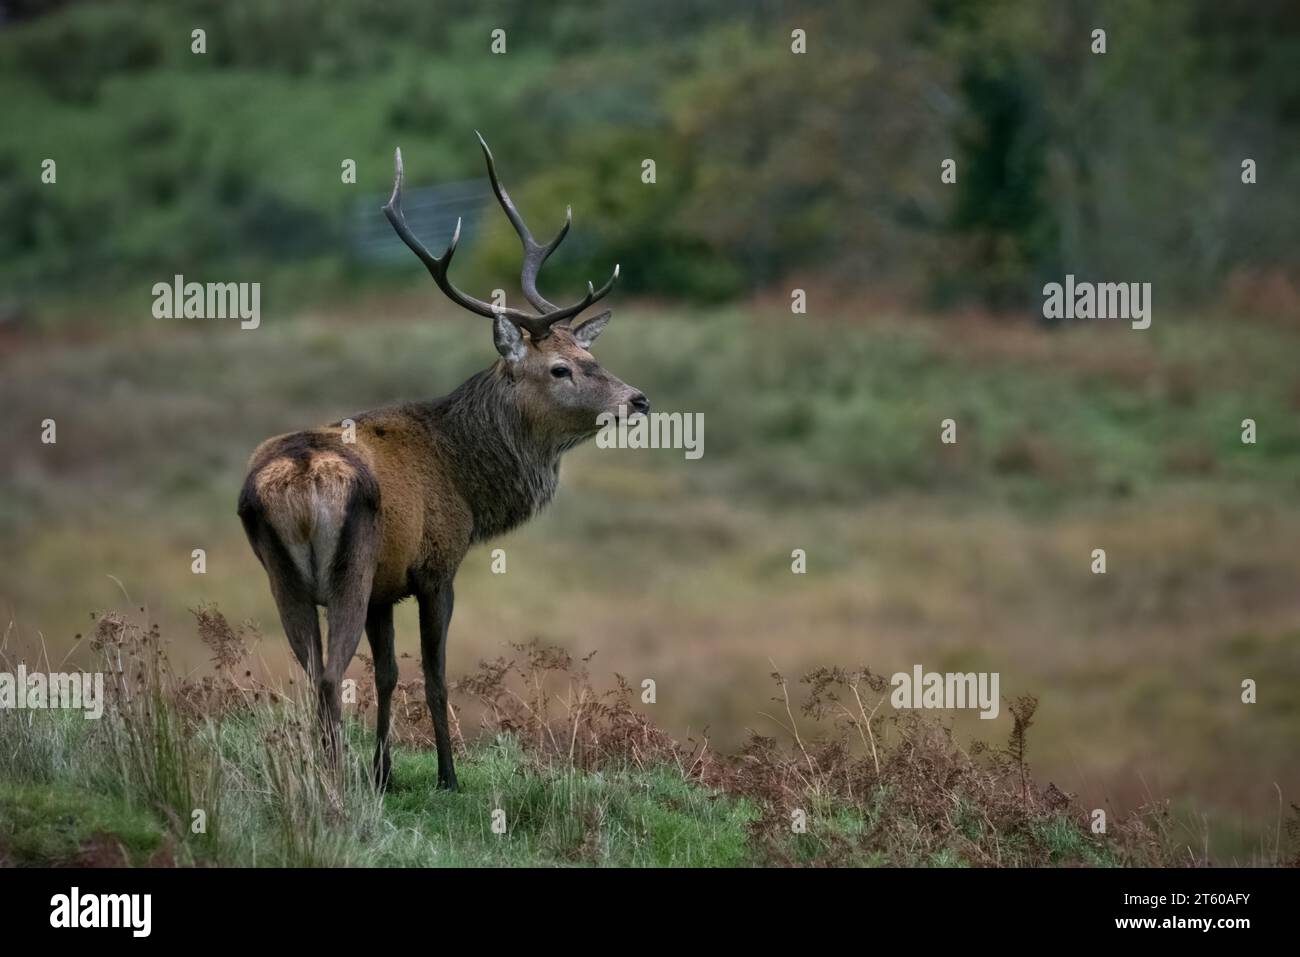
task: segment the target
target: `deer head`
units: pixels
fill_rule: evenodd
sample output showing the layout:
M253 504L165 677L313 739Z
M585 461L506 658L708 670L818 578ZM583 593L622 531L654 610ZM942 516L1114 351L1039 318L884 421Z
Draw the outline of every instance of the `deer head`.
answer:
M483 302L458 290L448 278L448 268L458 244L461 225L459 218L449 246L441 257L432 256L406 224L401 205L403 166L400 148L395 153L395 187L383 211L399 236L424 264L445 296L469 311L493 320L494 342L520 410L536 430L562 438L592 435L598 430L596 418L603 413L646 413L650 405L644 394L603 370L588 349L613 316L609 309L575 324L580 313L607 295L620 274L617 264L607 282L598 290L589 282L585 297L563 308L550 302L536 289L540 268L566 236L573 220L571 206L557 235L548 244L538 244L498 178L492 153L481 135L477 135L484 154L493 190L522 243L521 288L536 314Z

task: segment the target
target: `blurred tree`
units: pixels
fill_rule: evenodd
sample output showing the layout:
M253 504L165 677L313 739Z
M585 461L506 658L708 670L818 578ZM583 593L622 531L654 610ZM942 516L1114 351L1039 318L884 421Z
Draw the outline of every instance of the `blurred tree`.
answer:
M546 277L564 289L602 276L611 260L623 261L627 290L711 301L810 274L842 284L884 286L945 305L972 301L999 309L1037 304L1042 284L1064 274L1155 282L1162 301L1205 297L1235 273L1274 271L1295 277L1300 264L1300 222L1288 197L1300 189L1300 70L1300 6L1279 0L1238 7L1211 0L1069 0L1047 5L1000 0L907 0L871 9L850 0L712 6L681 0L445 1L434 12L426 1L99 0L91 2L5 4L10 21L0 35L0 89L8 111L0 135L0 282L29 292L54 282L114 286L183 252L212 266L252 257L266 273L307 260L340 262L348 255L347 223L358 198L386 191L394 144L405 147L411 180L431 185L483 175L470 131L481 128L499 154L507 181L540 230L574 202L579 224ZM514 238L498 224L460 258L471 279L497 282L516 257ZM32 177L48 156L60 159L59 188L47 189ZM340 189L337 170L343 156L357 161L358 185ZM191 54L188 33L200 21L208 32L208 55ZM1261 185L1241 185L1240 162L1255 159ZM509 54L490 54L489 33L507 29ZM956 184L939 182L944 158L957 160ZM1107 29L1107 52L1091 52L1091 30ZM805 30L808 52L791 52L790 32ZM657 182L641 183L640 163L656 160Z

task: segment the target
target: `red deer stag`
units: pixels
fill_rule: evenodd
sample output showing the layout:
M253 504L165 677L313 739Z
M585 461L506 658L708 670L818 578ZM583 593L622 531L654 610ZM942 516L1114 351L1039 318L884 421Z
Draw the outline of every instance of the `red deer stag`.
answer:
M489 304L459 291L447 276L461 224L442 257L433 257L409 229L401 208L403 168L400 150L396 151L394 192L382 211L451 301L491 321L498 360L440 399L395 405L354 415L354 442L342 423L267 439L254 451L237 508L251 546L266 571L284 629L296 657L313 682L327 749L336 756L341 717L341 682L365 629L373 654L378 705L375 777L385 787L392 771L388 740L391 695L398 679L393 620L393 604L413 595L417 601L427 701L434 725L440 787L456 789L447 704L445 657L455 575L470 546L515 528L544 506L556 491L560 455L598 431L597 416L648 412L647 397L602 369L587 350L611 318L608 310L578 323L578 315L609 292L618 274L571 305L555 306L537 291L538 272L568 232L572 213L553 241L537 243L499 180L491 152L479 136L494 192L523 244L522 291L537 314ZM326 607L328 659L323 658L318 606Z

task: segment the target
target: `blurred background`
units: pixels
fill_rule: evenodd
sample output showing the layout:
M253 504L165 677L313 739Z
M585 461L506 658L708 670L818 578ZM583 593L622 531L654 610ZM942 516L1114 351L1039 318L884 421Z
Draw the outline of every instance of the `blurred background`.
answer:
M205 662L187 609L205 600L262 626L265 671L292 673L268 587L233 511L248 454L260 439L401 399L437 396L494 359L488 324L449 305L378 213L392 183L392 148L404 150L412 225L439 252L459 215L467 221L455 281L482 298L500 286L517 302L518 242L490 196L473 130L481 130L535 234L548 239L572 203L576 225L542 277L548 296L565 302L621 262L615 320L595 352L663 410L704 413L706 454L583 448L566 457L560 494L548 512L505 540L509 573L492 576L488 548L475 549L461 571L448 655L453 676L534 636L595 656L592 673L658 681L657 722L730 749L752 729L771 734L772 667L793 677L817 665L1000 671L1002 695L1041 697L1029 755L1041 778L1115 811L1165 799L1220 858L1271 846L1285 803L1300 800L1300 162L1300 7L1288 2L965 3L954 0L706 4L678 0L578 2L50 2L0 1L0 613L8 652L75 661L93 610L145 607L187 667ZM1043 322L1042 286L1069 273L1084 280L1153 283L1153 327L1140 333L1123 322ZM178 273L196 282L261 282L261 328L226 321L154 319L152 287ZM402 606L397 634L408 678L419 673L414 608ZM1004 739L1010 717L953 721L959 738ZM938 442L943 418L958 422L957 445ZM1092 549L1107 549L1108 574L1090 573ZM1258 704L1240 703L1242 679L1258 681ZM1242 419L1257 420L1258 443L1241 443ZM807 551L807 575L790 573L794 548ZM57 421L57 445L39 442L45 418ZM191 573L193 548L206 549L207 574ZM793 29L806 30L807 54L791 53ZM793 289L806 290L807 314L791 313ZM1241 183L1245 158L1256 161L1258 183ZM1106 29L1106 54L1091 53L1095 28ZM193 29L205 30L206 54L191 53ZM956 183L939 181L946 158L956 159ZM56 160L57 182L42 183L43 160Z

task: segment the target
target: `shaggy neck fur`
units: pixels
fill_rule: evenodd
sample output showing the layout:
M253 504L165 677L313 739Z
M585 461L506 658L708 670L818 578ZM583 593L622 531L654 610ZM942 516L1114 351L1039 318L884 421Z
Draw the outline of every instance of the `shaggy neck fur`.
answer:
M474 515L473 542L479 542L517 527L550 501L557 487L560 455L585 437L550 437L539 434L526 420L516 398L512 381L500 363L473 376L451 393L428 404L426 414L438 442L446 447L448 465L458 488Z

